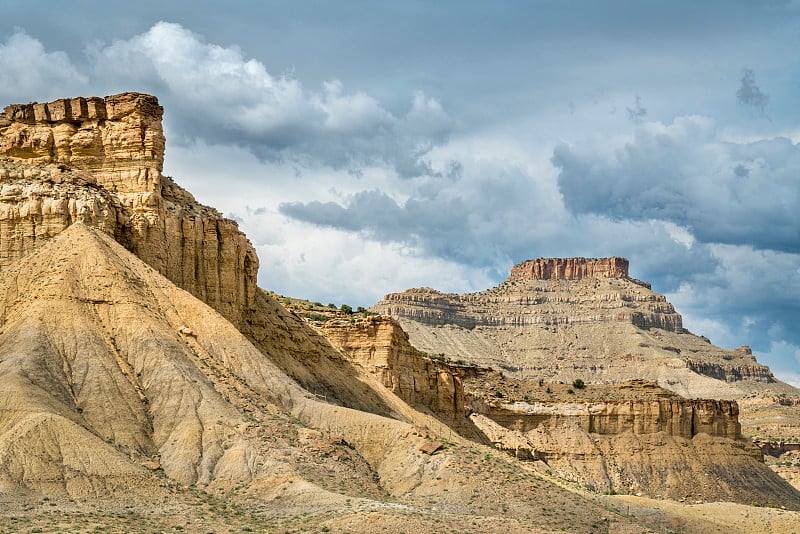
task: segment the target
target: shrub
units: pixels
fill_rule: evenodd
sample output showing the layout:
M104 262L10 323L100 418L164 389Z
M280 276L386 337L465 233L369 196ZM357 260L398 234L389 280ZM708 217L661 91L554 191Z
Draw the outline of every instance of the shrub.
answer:
M346 304L342 304L340 307L340 311L344 313L349 315L353 313L353 311L352 307Z
M579 389L583 389L586 387L584 381L581 379L575 379L572 384L574 388Z

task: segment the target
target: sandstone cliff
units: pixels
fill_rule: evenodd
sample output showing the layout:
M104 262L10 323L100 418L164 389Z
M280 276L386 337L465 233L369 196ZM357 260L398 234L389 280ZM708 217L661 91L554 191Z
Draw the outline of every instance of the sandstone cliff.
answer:
M514 266L510 273L509 280L515 280L538 279L543 280L552 279L579 280L589 278L628 278L629 261L625 258L613 257L611 258L543 258L530 260Z
M530 532L530 525L543 521L542 499L570 513L551 520L560 528L577 526L585 533L598 518L622 524L629 533L633 523L538 477L510 461L474 466L465 457L478 447L455 436L433 457L420 451L434 436L403 421L324 402L299 387L216 311L164 278L101 231L77 222L0 272L0 496L4 509L0 524L5 528L9 501L20 501L27 510L52 502L46 519L72 526L75 510L84 505L92 511L74 530L95 528L98 497L105 511L113 505L125 519L117 530L167 530L149 523L154 515L179 516L178 530L208 529L209 521L226 529L236 522L244 530L274 531L278 526L317 525L319 530L385 530L411 529L431 533L430 513L449 530L478 519L486 532ZM132 511L138 507L148 520L133 526ZM185 523L187 510L201 511L198 522ZM490 494L479 491L486 483L498 489ZM68 523L62 523L61 509L67 509ZM432 495L445 510L432 506ZM271 350L284 350L277 341Z
M664 296L652 291L648 284L628 277L628 261L622 258L591 259L572 258L531 260L515 266L507 280L495 288L472 294L444 294L429 288L410 289L402 293L389 294L370 310L395 318L408 333L412 344L420 350L503 370L518 378L570 382L576 379L593 382L621 382L640 378L652 380L680 394L691 397L741 398L752 393L797 393L794 389L775 380L768 368L758 363L749 350L723 350L683 329L681 317Z
M331 322L321 334L255 284L256 255L234 223L196 201L162 173L161 109L152 96L128 93L106 97L7 107L0 121L0 501L19 499L27 511L34 500L73 507L92 497L110 498L126 515L137 498L149 512L171 499L168 512L202 509L202 527L218 503L225 528L233 508L264 531L278 530L280 515L302 518L302 528L434 532L478 523L484 532L527 532L544 523L548 530L642 532L642 525L547 480L510 457L481 446L481 440L548 462L548 469L588 485L653 492L659 483L688 485L702 475L721 487L699 490L703 498L727 498L800 508L800 497L764 474L752 451L737 448L735 406L709 401L679 402L655 386L630 399L615 386L603 392L603 401L583 396L567 403L564 390L553 399L532 401L510 395L523 387L496 372L418 352L395 322L386 318ZM601 283L624 268L615 260L605 267L564 267L562 275ZM499 380L503 402L480 389ZM641 473L642 466L654 465L658 476ZM47 527L56 520L46 511Z
M235 222L224 218L217 210L199 205L191 195L162 174L165 143L161 122L163 111L155 97L138 93L125 93L104 98L72 98L51 102L7 106L0 116L0 179L2 183L0 202L0 268L24 257L40 240L54 236L76 220L99 227L170 279L211 305L238 325L254 302L258 261L252 247Z
M459 366L422 353L409 344L407 335L393 319L382 316L370 316L351 322L347 320L335 320L324 322L321 331L332 343L347 354L352 361L377 376L381 384L412 406L431 411L450 425L460 429L465 426L466 402L462 381L466 377L477 377L481 370L471 366Z

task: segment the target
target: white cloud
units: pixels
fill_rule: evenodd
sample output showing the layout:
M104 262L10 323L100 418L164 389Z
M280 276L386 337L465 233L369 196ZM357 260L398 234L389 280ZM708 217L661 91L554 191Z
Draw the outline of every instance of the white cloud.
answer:
M184 138L201 138L210 143L243 146L265 160L284 160L311 166L318 164L360 171L369 165L384 165L394 168L401 176L410 177L431 172L423 158L431 148L443 142L450 133L451 123L439 102L419 92L414 94L407 113L396 116L383 107L376 99L361 91L347 92L339 80L326 81L318 92L307 88L298 80L288 75L274 76L259 60L247 58L237 46L224 47L205 41L202 37L176 23L159 22L143 34L95 48L91 53L96 68L95 77L115 80L117 84L131 83L155 91L167 106L167 122Z
M57 98L77 96L86 88L87 77L79 72L65 52L61 51L48 52L40 41L30 36L21 29L18 29L0 45L0 98L9 103L24 103L32 100L45 101Z

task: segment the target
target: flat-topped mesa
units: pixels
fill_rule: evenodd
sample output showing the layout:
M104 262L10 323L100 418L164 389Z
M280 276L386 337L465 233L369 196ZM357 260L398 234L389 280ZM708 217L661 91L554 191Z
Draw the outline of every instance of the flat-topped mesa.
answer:
M509 279L511 281L526 280L548 280L552 279L567 280L578 280L590 278L620 278L625 279L629 278L628 273L629 263L627 259L619 257L601 258L579 258L539 258L526 261L512 267Z
M60 99L52 102L8 105L0 115L0 267L4 267L27 255L40 241L54 236L76 221L100 228L176 284L206 302L234 323L242 324L244 312L254 304L258 261L254 249L234 221L224 218L218 211L200 204L186 191L162 174L165 145L162 123L163 110L155 96L129 92L105 97Z

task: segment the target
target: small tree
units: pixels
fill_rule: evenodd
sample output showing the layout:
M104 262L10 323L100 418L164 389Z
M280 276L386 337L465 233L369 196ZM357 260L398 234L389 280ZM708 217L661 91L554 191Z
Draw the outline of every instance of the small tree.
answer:
M342 304L340 308L341 312L342 312L349 315L353 313L352 307L346 304Z
M581 379L575 379L572 384L576 389L583 389L586 387L584 381Z

